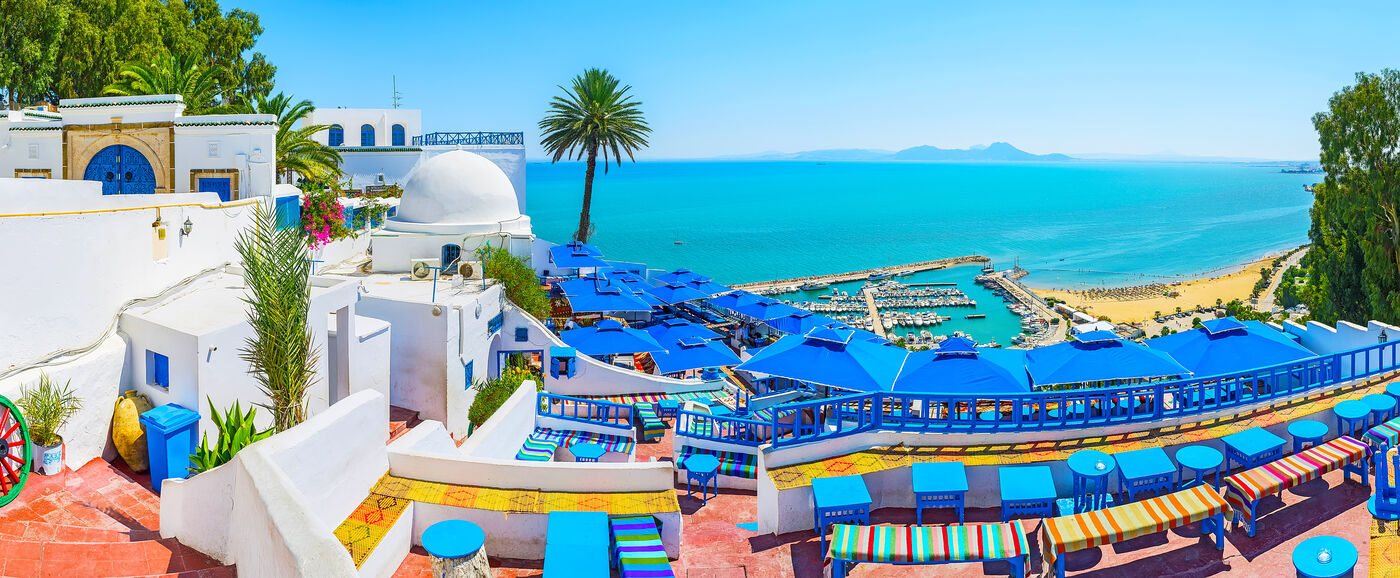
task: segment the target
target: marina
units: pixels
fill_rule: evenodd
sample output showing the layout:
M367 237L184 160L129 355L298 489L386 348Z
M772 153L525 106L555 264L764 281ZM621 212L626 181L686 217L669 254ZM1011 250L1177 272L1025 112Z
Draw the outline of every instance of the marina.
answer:
M990 263L990 258L980 255L967 255L958 257L918 262L909 264L861 270L842 273L793 278L770 281L730 285L736 289L741 289L760 294L774 294L765 291L787 292L805 285L816 286L822 284L827 285L862 280L878 281L895 276L903 277L920 272L939 270L958 265L973 263Z

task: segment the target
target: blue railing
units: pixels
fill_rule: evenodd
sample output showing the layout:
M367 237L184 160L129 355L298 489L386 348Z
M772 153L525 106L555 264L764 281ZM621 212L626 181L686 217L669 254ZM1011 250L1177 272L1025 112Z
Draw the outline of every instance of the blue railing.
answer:
M687 411L679 411L674 435L754 447L768 442L771 437L771 424L761 421L725 416L715 416L710 414Z
M536 412L537 416L545 416L572 421L588 423L617 429L628 430L633 428L631 420L631 406L607 401L593 400L563 396L541 392Z
M418 136L414 136L412 140L413 146L452 145L524 145L524 132L434 132Z
M773 446L789 446L872 431L970 433L1052 430L1112 426L1194 416L1279 399L1399 369L1400 342L1388 342L1340 353L1238 373L1110 387L995 395L961 395L886 393L860 394L808 402L784 404L778 407L796 412L780 422L776 413L772 422Z

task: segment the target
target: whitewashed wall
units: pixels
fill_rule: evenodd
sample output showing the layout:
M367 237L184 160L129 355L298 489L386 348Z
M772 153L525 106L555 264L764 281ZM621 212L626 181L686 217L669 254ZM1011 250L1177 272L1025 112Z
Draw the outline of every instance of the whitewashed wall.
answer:
M200 169L238 169L238 192L241 198L269 195L275 181L276 125L239 125L235 124L201 125L177 123L174 129L175 135L174 181L171 188L178 192L191 192L190 171ZM211 115L196 117L183 117L180 121L188 123L211 123L264 122L276 120L270 115Z
M70 385L83 402L82 408L60 432L65 442L65 465L75 469L94 459L104 457L115 458L115 451L109 440L114 404L123 384L123 373L126 369L127 341L120 335L113 335L102 342L100 346L82 356L47 365L41 369L56 385ZM23 388L36 386L41 370L36 368L19 372L0 379L0 394L14 401L19 400Z
M11 130L14 126L6 120L0 119L0 159L0 177L13 177L16 169L48 169L52 178L58 179L63 177L62 138L62 130L57 123L52 123L54 128L45 130ZM24 123L19 126L31 126L46 125L51 123ZM30 158L31 146L35 147L34 158Z

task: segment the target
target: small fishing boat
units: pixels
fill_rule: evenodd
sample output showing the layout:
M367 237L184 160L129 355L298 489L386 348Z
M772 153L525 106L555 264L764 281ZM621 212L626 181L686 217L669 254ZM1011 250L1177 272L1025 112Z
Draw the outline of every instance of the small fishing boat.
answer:
M829 283L823 282L807 282L799 285L798 289L805 291L817 291L829 288Z
M877 281L887 279L891 277L891 273L884 271L879 271L871 273L867 276L867 280L872 281Z
M965 316L965 319L982 319L986 317L986 315L984 314L970 314Z

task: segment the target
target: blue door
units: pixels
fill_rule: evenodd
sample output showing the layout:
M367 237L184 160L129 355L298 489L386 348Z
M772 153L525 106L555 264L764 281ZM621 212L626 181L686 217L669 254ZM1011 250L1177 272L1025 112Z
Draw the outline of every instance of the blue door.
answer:
M198 178L198 192L216 192L224 203L232 200L231 193L231 178L223 177L225 178Z
M90 160L84 174L84 180L102 182L103 195L122 194L151 194L155 192L155 177L151 164L143 155L131 147L123 145L112 145L101 150Z

